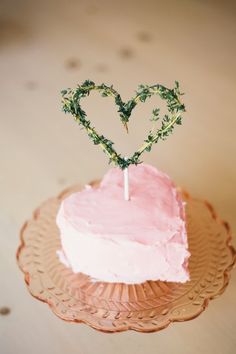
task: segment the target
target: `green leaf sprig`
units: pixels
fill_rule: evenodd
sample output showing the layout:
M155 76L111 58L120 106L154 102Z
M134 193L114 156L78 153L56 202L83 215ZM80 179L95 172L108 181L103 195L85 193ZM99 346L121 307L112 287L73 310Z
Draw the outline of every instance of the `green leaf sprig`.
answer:
M85 129L89 137L95 145L100 145L102 149L109 157L109 162L123 169L127 168L130 164L137 164L141 163L140 156L146 151L151 151L153 144L155 144L160 140L164 140L173 132L175 125L182 125L182 113L185 112L185 107L180 98L181 94L177 80L173 89L169 89L159 84L151 85L153 86L143 85L139 86L135 96L127 102L123 101L119 93L112 86L108 86L104 84L96 85L93 81L87 80L85 82L74 89L69 88L61 91L62 97L62 108L65 113L71 113L77 123ZM156 123L160 118L160 108L153 108L151 120L153 125L142 145L131 157L126 158L117 153L113 146L115 144L103 135L98 134L96 130L92 125L85 112L81 107L81 100L89 95L92 90L99 91L102 97L113 97L118 108L118 112L122 123L128 133L128 123L132 112L136 105L140 102L144 103L146 100L154 95L159 95L161 99L166 100L168 113L164 115L161 121L161 127L157 129Z

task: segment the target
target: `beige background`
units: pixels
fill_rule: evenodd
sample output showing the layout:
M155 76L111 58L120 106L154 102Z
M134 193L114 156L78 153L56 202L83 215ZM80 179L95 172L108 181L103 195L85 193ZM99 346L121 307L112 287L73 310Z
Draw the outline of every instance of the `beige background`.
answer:
M236 7L234 1L124 1L82 1L70 0L16 1L6 0L0 2L0 76L1 80L0 97L1 118L0 141L0 275L0 306L7 306L12 310L8 316L0 316L0 353L5 354L49 353L53 354L128 353L182 353L232 354L236 352L236 273L234 273L227 291L218 299L211 303L207 311L194 321L173 325L159 333L143 335L131 332L112 335L101 334L83 325L67 324L55 317L45 305L30 297L23 282L23 276L16 266L15 255L20 227L42 201L74 183L83 183L102 176L108 168L106 156L89 142L85 133L75 126L71 118L60 111L60 89L70 86L89 78L99 83L113 84L126 100L130 98L139 83L152 84L158 82L171 87L176 79L181 83L187 110L182 128L177 128L174 135L154 148L153 152L144 156L144 160L167 172L175 181L196 196L209 199L223 218L230 222L234 231L236 230L235 210L236 190L235 141L236 119L235 115L236 83L235 56L236 52ZM99 129L116 141L120 151L127 154L136 149L145 134L151 109L158 100L154 98L144 105L138 106L130 126L131 133L127 139L118 121L113 102L93 96L85 104L89 115Z

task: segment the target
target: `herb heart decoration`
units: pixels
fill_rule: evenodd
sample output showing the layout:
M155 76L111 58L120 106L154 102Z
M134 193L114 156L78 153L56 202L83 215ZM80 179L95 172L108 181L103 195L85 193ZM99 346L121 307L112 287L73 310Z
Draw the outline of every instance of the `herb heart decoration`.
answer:
M140 157L144 151L151 151L153 144L157 143L160 140L165 140L173 131L176 124L181 126L182 122L181 112L185 112L185 106L180 100L181 94L179 88L179 84L176 80L174 89L169 89L159 84L151 85L153 86L143 85L139 86L135 96L127 102L123 102L120 95L113 87L102 84L97 86L94 82L87 80L81 85L80 85L75 89L67 89L61 91L62 96L63 112L72 114L76 122L86 130L89 137L95 145L100 145L103 150L109 157L109 162L123 169L127 168L131 164L141 164ZM135 106L140 102L144 102L153 95L159 95L161 99L166 101L169 114L165 114L161 120L161 127L158 129L154 126L149 132L147 137L142 145L138 150L134 152L132 156L128 158L123 157L117 153L113 146L113 142L102 135L99 135L88 119L86 114L81 107L81 99L88 96L92 90L98 90L104 98L110 96L114 98L115 103L118 107L118 110L121 121L128 132L128 123L132 112ZM160 108L155 108L152 112L152 116L150 120L155 124L160 118Z

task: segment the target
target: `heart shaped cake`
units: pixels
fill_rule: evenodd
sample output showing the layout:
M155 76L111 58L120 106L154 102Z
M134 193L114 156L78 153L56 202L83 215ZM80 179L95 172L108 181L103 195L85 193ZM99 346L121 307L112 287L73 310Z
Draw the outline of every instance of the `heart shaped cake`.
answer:
M133 284L142 283L148 280L156 280L176 282L185 282L189 280L188 265L189 255L185 221L184 203L170 178L166 174L147 164L129 166L130 176L129 182L130 194L130 201L125 201L123 195L124 184L122 170L118 168L110 169L97 187L87 186L79 192L72 194L62 201L56 220L60 233L62 249L58 251L59 259L76 273L81 272L88 275L95 281L100 281Z

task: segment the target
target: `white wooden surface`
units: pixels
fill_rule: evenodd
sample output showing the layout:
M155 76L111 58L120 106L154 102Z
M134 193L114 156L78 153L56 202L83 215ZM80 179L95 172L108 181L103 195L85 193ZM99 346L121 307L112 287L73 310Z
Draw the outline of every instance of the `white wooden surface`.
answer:
M236 9L235 2L181 0L177 1L97 1L55 0L29 1L5 0L0 2L0 76L1 80L0 97L1 120L0 141L0 307L7 306L12 310L8 316L0 316L0 354L56 353L101 354L182 353L235 354L236 298L236 276L234 271L229 287L221 297L211 303L207 311L194 321L174 325L159 333L146 335L130 332L112 335L101 334L83 325L67 324L55 317L45 305L33 299L28 293L15 260L19 229L35 207L47 198L58 193L65 187L75 183L83 183L102 176L107 169L107 161L103 153L89 143L83 131L76 127L73 121L60 112L59 90L88 78L97 82L113 83L126 100L131 96L139 83L151 83L160 82L169 86L178 78L186 94L185 100L188 111L183 125L167 142L158 144L151 154L146 154L144 159L168 173L179 184L196 196L206 198L212 202L222 217L230 222L234 231L236 230L235 211L235 179L236 175L235 156L236 141L235 136L235 105L236 75L235 66L236 44ZM88 113L98 127L116 141L122 153L131 153L144 137L148 124L143 118L149 115L155 99L137 109L130 127L131 133L128 140L119 124L113 103L94 96L90 98Z

